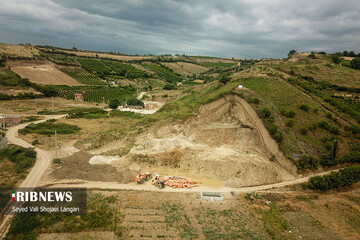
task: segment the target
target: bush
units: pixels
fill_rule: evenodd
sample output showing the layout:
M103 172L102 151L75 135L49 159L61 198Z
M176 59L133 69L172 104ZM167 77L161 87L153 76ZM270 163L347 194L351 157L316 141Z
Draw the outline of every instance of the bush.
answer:
M261 117L264 118L269 118L271 114L270 110L266 107L264 107L261 111Z
M312 156L306 155L302 155L298 161L297 161L296 165L298 170L311 169L317 169L319 167L320 163L319 159L316 158Z
M36 138L36 140L32 141L32 145L34 146L39 144L39 142Z
M249 103L257 104L261 103L260 102L259 98L255 98L257 97L253 98L250 98L248 99Z
M269 131L270 135L274 136L277 132L277 126L273 124L273 126L272 124L269 128Z
M162 98L167 98L168 96L168 94L164 94L163 96L162 94Z
M282 109L281 112L282 115L288 118L293 118L295 116L295 112L292 110Z
M51 135L55 134L55 130L56 130L58 134L71 134L76 133L80 131L80 127L77 126L64 123L43 122L43 123L36 124L32 123L28 125L24 128L17 131L21 134L26 134L33 133L45 135Z
M327 122L323 120L319 122L318 125L320 128L327 130L329 127L329 126L328 122Z
M74 109L69 112L67 118L78 118L93 119L102 118L106 118L108 117L108 113L105 111L101 109L97 108L76 108L78 109Z
M164 85L163 90L173 90L177 89L176 85L167 83L168 84Z
M312 53L307 57L314 59L316 59L315 53L314 52L310 52Z
M22 173L33 166L36 160L37 153L36 152L33 148L15 147L11 147L0 150L0 156L6 157L7 158L12 162L15 164L17 174L18 173Z
M350 63L351 63L351 67L356 69L360 69L360 58L358 57L353 59L352 59Z
M309 110L309 106L306 104L301 104L299 107L300 109L307 112Z
M141 106L143 107L145 106L144 102L141 101L141 100L134 98L127 100L127 105Z
M301 128L300 132L302 133L300 134L306 135L308 131L306 128Z
M279 143L282 142L283 138L283 134L282 133L278 131L273 137L275 140L275 141Z
M319 124L313 123L309 125L308 128L310 131L313 131L317 129L318 125Z
M341 53L335 53L334 55L333 53L332 60L335 64L340 64L342 61L343 60L342 55Z
M292 127L294 124L294 120L293 119L289 119L286 123L287 128L288 127Z
M337 172L332 172L329 174L323 176L319 176L311 177L310 179L305 186L310 189L316 190L320 190L324 191L332 189L338 189L344 187L350 186L355 183L360 181L360 166L351 166L353 167L349 167L342 169L341 169Z
M120 104L120 101L117 99L112 99L111 101L110 99L109 106L111 109L117 109Z

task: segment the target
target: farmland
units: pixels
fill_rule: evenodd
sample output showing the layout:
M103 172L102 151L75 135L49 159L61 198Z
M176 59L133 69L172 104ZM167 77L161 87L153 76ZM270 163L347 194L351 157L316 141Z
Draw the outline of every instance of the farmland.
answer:
M88 88L72 89L67 89L59 90L59 96L63 97L67 99L74 99L74 94L77 93L82 93L84 96L84 100L90 102L103 102L103 96L106 103L112 99L118 99L122 102L126 100L127 99L132 98L136 96L136 92L134 89L128 88L129 89L110 87L86 87Z
M92 74L88 72L83 69L75 68L61 68L60 70L66 74L73 78L79 82L86 85L105 85L108 84L104 81L99 79L99 78Z
M167 82L174 83L181 81L182 79L181 77L168 69L159 65L151 64L143 64L143 66L144 66L155 72L159 77L166 80Z

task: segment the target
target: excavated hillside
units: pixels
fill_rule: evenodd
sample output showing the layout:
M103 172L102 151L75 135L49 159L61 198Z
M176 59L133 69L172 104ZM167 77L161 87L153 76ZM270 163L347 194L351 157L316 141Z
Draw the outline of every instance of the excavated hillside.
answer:
M158 128L140 136L137 140L136 145L127 156L111 162L110 164L120 169L128 168L132 170L156 172L165 175L178 175L195 178L221 180L228 186L235 187L263 184L293 179L296 175L296 168L283 155L279 150L277 143L273 140L254 110L244 99L236 95L229 95L221 99L201 107L198 115L181 124L172 124Z

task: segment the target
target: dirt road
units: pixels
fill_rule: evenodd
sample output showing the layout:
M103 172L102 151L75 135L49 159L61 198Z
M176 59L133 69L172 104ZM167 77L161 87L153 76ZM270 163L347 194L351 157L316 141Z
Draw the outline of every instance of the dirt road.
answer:
M132 183L128 184L123 184L115 182L95 182L79 180L64 181L60 181L54 184L46 185L46 187L57 188L77 188L110 189L129 190L152 191L177 192L215 192L228 193L231 191L239 193L245 192L249 192L262 191L280 187L289 186L306 182L313 176L321 176L337 170L332 170L324 172L315 174L305 177L300 178L293 180L276 183L272 184L255 186L242 187L238 188L224 187L217 188L203 187L197 187L189 189L188 188L176 189L171 188L167 187L163 189L159 189L153 186L150 182L146 182L143 184Z
M37 158L36 163L20 186L22 188L32 188L38 186L40 179L46 170L49 166L53 158L53 152L42 150L38 148L35 148L37 154ZM24 127L31 123L27 123L23 124L17 125L8 129L6 136L8 143L18 145L24 147L32 147L32 145L26 142L18 137L18 130ZM13 215L8 215L4 213L0 219L0 239L2 239L6 234L8 230L9 225ZM34 123L38 123L43 122L49 119L54 118L56 119L64 117L66 115L58 115L54 116L46 116L45 119L34 122ZM9 211L9 207L5 207L4 211Z

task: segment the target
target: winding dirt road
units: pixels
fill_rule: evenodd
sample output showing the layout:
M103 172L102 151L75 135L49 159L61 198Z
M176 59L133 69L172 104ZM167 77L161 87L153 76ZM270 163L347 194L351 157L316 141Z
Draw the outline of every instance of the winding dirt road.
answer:
M53 158L53 152L47 151L37 148L35 148L37 155L37 159L35 164L23 182L21 183L20 188L32 188L37 187L39 183L41 178L45 171L50 165ZM17 125L10 127L6 133L6 137L8 141L8 143L18 145L24 147L34 147L25 141L18 137L18 130L23 128L31 123L25 123L23 124ZM0 221L0 239L2 239L6 234L8 230L11 220L13 216L6 213L10 210L9 206L6 206L1 214ZM58 115L54 116L50 115L45 117L45 119L40 120L33 123L40 123L52 118L56 119L64 117L66 115Z

